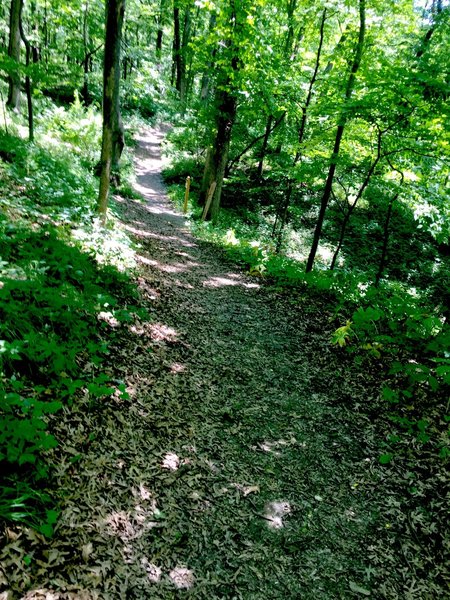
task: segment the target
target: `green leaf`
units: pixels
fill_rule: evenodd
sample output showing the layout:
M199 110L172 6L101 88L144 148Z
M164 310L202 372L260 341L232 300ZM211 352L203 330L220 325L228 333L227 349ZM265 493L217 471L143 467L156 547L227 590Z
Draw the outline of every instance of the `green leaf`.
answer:
M36 457L34 454L28 453L23 453L19 458L19 465L25 464L27 463L34 464L36 461Z
M46 513L47 524L51 525L55 524L59 516L59 511L53 510L47 510Z
M42 524L38 529L38 531L44 535L45 537L50 538L52 537L54 532L53 528L51 524Z
M360 586L354 582L350 580L349 585L350 588L353 592L367 596L368 596L372 595L370 591Z
M384 465L385 464L389 464L391 461L393 457L393 455L389 453L388 453L381 455L379 458L379 462Z

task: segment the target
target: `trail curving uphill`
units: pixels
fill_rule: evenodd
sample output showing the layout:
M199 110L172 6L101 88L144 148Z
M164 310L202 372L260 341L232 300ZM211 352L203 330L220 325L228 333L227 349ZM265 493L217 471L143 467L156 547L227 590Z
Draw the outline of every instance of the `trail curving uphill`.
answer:
M27 581L28 598L77 599L129 599L216 598L329 600L333 598L422 598L406 595L417 583L417 571L411 568L418 546L402 544L413 505L404 503L405 492L395 466L383 466L378 463L380 436L370 406L376 406L377 379L355 368L347 357L331 347L329 318L319 300L276 289L244 273L215 248L194 239L183 217L171 207L161 178L163 129L151 129L141 135L136 155L137 189L144 199L122 201L124 224L139 243L140 287L143 303L153 318L119 329L108 374L126 382L129 398L112 398L91 422L90 442L73 472L67 473L63 511L54 540L39 544L40 574ZM432 563L433 548L422 540L423 584L433 598L440 584L439 562ZM74 441L86 425L83 415L72 415Z

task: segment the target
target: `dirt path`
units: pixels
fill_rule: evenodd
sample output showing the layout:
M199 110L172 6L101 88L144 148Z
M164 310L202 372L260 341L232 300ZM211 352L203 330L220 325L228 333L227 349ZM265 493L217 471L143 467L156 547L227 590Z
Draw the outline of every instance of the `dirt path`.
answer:
M55 539L41 551L42 572L26 585L34 590L26 598L121 599L219 598L328 600L332 598L423 598L405 593L414 585L416 575L407 567L417 555L417 547L399 544L405 528L405 511L411 513L414 505L402 506L403 491L390 488L386 468L378 465L379 441L368 407L378 393L369 375L355 370L347 359L330 347L327 315L308 298L279 292L242 273L217 250L192 238L183 217L171 207L161 179L160 130L141 136L137 156L137 188L145 201L128 201L123 205L125 226L139 240L140 288L151 319L120 328L111 359L110 376L125 383L130 398L115 397L96 414L87 433L85 415L73 413L72 443L90 437L74 470L65 474L68 486ZM441 573L424 554L423 577L431 599Z

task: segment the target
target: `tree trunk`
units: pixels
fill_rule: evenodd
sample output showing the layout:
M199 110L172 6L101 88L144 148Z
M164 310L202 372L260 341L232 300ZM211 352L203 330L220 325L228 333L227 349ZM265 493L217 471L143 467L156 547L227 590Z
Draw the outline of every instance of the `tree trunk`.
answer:
M263 165L266 152L267 151L268 141L272 128L273 116L269 115L266 125L261 152L260 160L258 165L257 174L257 181L261 181L263 172Z
M201 83L200 100L204 103L207 101L209 93L210 81L210 73L213 67L214 62L217 51L215 47L212 54L212 59L203 73ZM210 17L209 26L209 34L214 30L216 23L216 16L213 12Z
M389 239L389 231L393 208L394 204L400 195L400 191L402 187L404 179L404 174L396 169L393 168L391 163L389 163L391 167L399 173L400 173L401 178L398 191L395 195L390 198L384 226L383 235L383 243L381 255L378 270L375 279L375 287L379 287L380 282L385 268L386 262Z
M120 119L120 114L118 113L119 103L120 65L121 38L125 7L125 0L106 0L106 22L103 85L103 131L101 161L100 188L97 209L101 222L105 223L112 168L117 157L114 150L117 143L117 129Z
M210 216L213 221L217 219L220 203L223 181L227 162L232 130L236 113L236 99L228 90L226 85L226 89L216 91L217 104L216 115L216 134L213 147L208 149L207 157L200 195L200 203L204 203L208 190L213 182L216 182L216 186L210 209Z
M239 162L242 157L261 140L265 138L266 132L262 133L264 134L258 136L251 141L239 154L228 163L226 171L227 177L232 170ZM269 134L273 132L283 121L287 113L284 111L271 128Z
M309 84L308 91L304 106L302 108L302 116L298 130L298 146L292 167L294 169L302 157L302 147L306 130L309 106L311 105L313 89L316 82L319 69L324 38L324 30L327 13L326 7L322 14L319 43L316 55L315 66ZM276 217L272 234L272 237L275 237L278 222L280 222L279 231L277 237L276 248L276 252L279 253L282 246L283 231L286 223L288 212L292 196L294 180L289 176L286 194L281 213L278 211Z
M174 3L173 16L174 35L173 42L173 53L172 80L172 85L175 84L175 88L179 93L181 90L181 76L182 72L181 57L181 48L179 7Z
M180 94L180 101L185 102L187 90L186 65L186 61L191 32L191 7L189 3L185 10L183 32L181 43L179 62L180 72L179 90Z
M341 228L340 236L337 247L333 256L330 267L330 271L334 269L336 262L344 240L347 226L353 212L358 202L361 198L381 158L382 138L382 133L380 129L377 138L377 154L371 165L361 186L352 204L348 208L343 221Z
M161 0L157 22L157 26L156 45L155 49L156 53L156 57L158 64L161 60L162 52L162 44L164 31L164 27L166 20L166 0Z
M28 118L29 141L32 142L34 141L34 120L33 115L32 92L32 85L30 76L29 72L29 68L31 63L32 51L31 45L26 36L23 28L22 17L22 10L19 16L19 25L21 38L24 43L26 50L26 64L27 72L25 78L25 88L27 100Z
M88 30L88 3L86 0L84 7L83 32L83 47L84 51L83 70L83 85L81 93L83 102L87 107L90 103L90 96L88 86L89 61L88 42L89 33Z
M294 39L294 15L297 5L297 0L288 0L287 9L287 13L288 27L285 45L285 55L290 56L292 52L292 47Z
M10 17L9 45L8 50L8 56L16 61L17 64L20 60L20 47L21 43L20 24L21 15L23 4L23 0L11 0ZM9 75L9 84L7 104L8 107L14 110L18 110L20 101L20 78L18 68L17 70Z
M346 106L352 95L356 81L356 74L360 66L364 46L365 32L365 0L359 0L359 17L360 21L359 30L359 34L352 66L346 88L344 109L341 113L338 125L328 173L321 201L320 210L313 237L312 246L307 261L306 272L310 272L313 267L323 226L325 215L331 195L334 177L339 156L340 147L347 120Z

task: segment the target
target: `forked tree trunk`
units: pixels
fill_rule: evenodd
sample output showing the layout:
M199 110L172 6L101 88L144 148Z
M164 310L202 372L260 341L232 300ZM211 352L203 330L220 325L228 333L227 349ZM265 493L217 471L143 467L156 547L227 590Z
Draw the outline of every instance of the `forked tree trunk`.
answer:
M103 224L105 222L112 167L115 159L114 154L114 148L117 143L117 128L121 117L118 115L119 99L120 69L120 54L121 38L125 7L125 0L106 0L106 22L103 91L103 128L100 183L97 211Z
M23 0L11 0L10 15L10 24L9 39L8 56L19 63L20 59L21 33L20 35L20 22L23 4ZM7 105L11 109L16 110L19 108L20 98L20 77L18 68L9 75L9 83Z
M344 108L341 113L336 132L335 140L328 173L321 201L320 210L313 237L313 241L307 262L306 272L310 272L313 268L327 208L331 197L333 183L339 155L341 143L347 120L346 106L351 98L356 82L356 74L359 69L361 62L364 45L365 35L365 0L359 0L359 16L360 22L358 40L355 51L355 54L346 87Z

